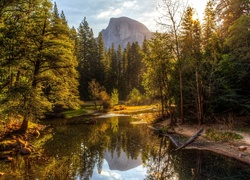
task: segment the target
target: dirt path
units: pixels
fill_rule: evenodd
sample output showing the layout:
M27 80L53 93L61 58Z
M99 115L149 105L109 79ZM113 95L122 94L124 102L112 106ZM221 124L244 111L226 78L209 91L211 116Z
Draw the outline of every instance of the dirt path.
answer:
M207 150L222 154L227 156L232 157L240 161L250 164L250 134L248 133L241 132L235 131L234 132L242 136L243 137L242 139L228 142L217 142L208 140L205 136L206 128L205 126L205 129L202 134L196 141L192 143L188 146L186 148L192 149L196 149ZM198 126L180 125L174 128L177 135L188 137L188 138L193 136L201 127ZM164 126L169 124L169 121L165 121L158 123L159 124ZM240 146L247 146L247 150L241 151L239 149Z

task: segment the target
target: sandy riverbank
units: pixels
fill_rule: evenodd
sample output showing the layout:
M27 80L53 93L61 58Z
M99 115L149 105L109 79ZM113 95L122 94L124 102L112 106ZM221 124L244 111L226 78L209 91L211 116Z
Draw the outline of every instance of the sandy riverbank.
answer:
M196 149L207 150L222 154L236 159L243 162L250 164L250 135L249 133L237 132L236 130L236 133L240 134L243 138L239 140L236 140L228 142L217 142L208 140L205 136L206 128L205 126L204 130L200 137L197 139L192 143L185 148L194 149ZM188 138L193 136L201 127L197 126L183 125L178 125L178 126L174 128L176 133L173 138L175 138L179 136L184 136ZM169 122L170 121L163 121L159 123L158 124L166 126ZM243 151L240 151L239 148L241 146L247 146L247 150ZM180 142L183 143L185 142Z

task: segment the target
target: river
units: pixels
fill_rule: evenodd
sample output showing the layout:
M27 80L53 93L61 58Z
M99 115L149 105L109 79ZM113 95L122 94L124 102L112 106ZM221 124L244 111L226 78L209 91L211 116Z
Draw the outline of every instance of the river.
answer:
M46 132L42 133L37 145L41 149L29 156L16 156L12 162L8 162L0 161L0 171L5 173L0 179L44 179L52 180L56 179L61 180L86 180L90 179L97 180L139 180L146 179L150 180L173 179L173 180L206 179L246 179L250 179L250 169L249 165L235 160L231 158L206 151L184 149L176 152L169 140L165 137L159 137L148 128L146 124L142 124L130 123L138 121L130 116L120 115L108 115L110 116L96 117L93 120L97 123L91 124L77 123L65 123L66 120L61 120L46 122L52 125Z

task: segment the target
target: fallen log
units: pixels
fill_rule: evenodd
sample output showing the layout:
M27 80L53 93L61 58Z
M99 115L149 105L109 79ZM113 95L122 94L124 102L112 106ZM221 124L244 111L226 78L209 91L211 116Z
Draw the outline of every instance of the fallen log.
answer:
M154 127L149 125L148 128L149 128L155 131L159 131L160 130Z
M165 132L164 136L167 136L176 147L180 146L179 145L177 141L169 134L166 134Z
M198 132L187 141L185 142L187 143L185 143L177 148L177 149L174 150L177 151L187 146L193 142L194 140L200 136L204 129L205 128L201 128Z
M171 141L177 148L174 150L177 151L183 148L184 148L190 144L194 141L200 136L204 129L205 128L202 128L187 141L182 145L178 145L180 144L169 134L171 133L166 132L168 133L162 133L160 132L161 128L157 128L152 126L148 126L148 128L153 129L151 130L156 131L160 134L164 136L167 136Z

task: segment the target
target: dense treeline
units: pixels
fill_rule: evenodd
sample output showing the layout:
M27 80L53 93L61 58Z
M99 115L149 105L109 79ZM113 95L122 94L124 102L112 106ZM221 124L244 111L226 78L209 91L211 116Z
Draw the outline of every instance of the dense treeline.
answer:
M145 40L142 46L137 43L129 43L125 49L116 48L105 49L101 33L96 39L85 17L77 29L68 27L67 20L63 12L59 13L56 4L52 4L50 0L12 0L0 2L0 92L1 110L6 118L17 115L22 115L24 119L21 130L26 131L28 120L41 117L45 112L58 111L69 108L78 108L81 100L88 100L107 99L114 94L119 95L119 100L127 100L133 94L141 99L141 94L150 99L157 99L161 100L162 113L170 116L173 121L176 117L180 117L181 121L190 120L197 120L197 123L211 122L219 115L247 115L249 111L250 93L249 73L250 63L250 18L249 13L250 5L248 0L229 0L217 1L211 0L207 3L202 24L194 17L195 11L191 6L181 9L182 1L163 0L161 7L164 13L160 23L166 29L165 33L156 33L151 40Z
M116 50L113 45L110 49L105 49L101 32L98 37L94 39L94 35L92 29L88 25L85 17L78 29L78 36L76 39L76 44L78 45L76 48L76 54L79 64L78 69L80 76L80 86L79 90L80 92L80 96L82 100L91 100L88 85L94 78L101 86L105 87L105 91L110 95L113 89L118 89L119 94L121 100L126 100L126 98L133 88L137 89L143 93L144 89L142 85L143 65L142 61L144 57L141 47L136 43L128 44L126 48L122 49L120 45Z
M219 1L209 0L204 13L204 17L202 25L198 19L194 19L195 11L192 7L187 7L184 11L180 11L183 3L179 1L163 1L162 8L165 13L160 22L166 28L166 34L158 34L149 44L151 48L150 57L147 61L149 67L162 73L156 76L149 82L150 92L156 87L160 88L158 94L161 94L162 103L166 108L170 110L170 115L178 114L182 121L196 119L199 124L206 122L211 122L216 119L215 116L222 115L226 116L245 115L249 113L249 75L250 59L249 52L250 34L249 27L250 18L249 14L250 10L250 3L246 0L233 0ZM160 64L165 61L167 68ZM156 58L159 65L155 64ZM177 109L171 107L176 105ZM158 49L161 45L162 50ZM147 71L151 74L153 72Z
M89 74L82 74L81 77L90 79L81 80L82 87L80 91L85 88L81 97L85 98L88 97L87 82L94 78L98 82L105 87L108 94L110 94L114 88L119 90L120 99L125 100L135 88L142 94L153 99L160 99L162 104L162 114L169 114L173 121L175 117L180 117L183 123L186 119L193 120L197 119L197 123L210 122L217 116L247 115L249 111L249 83L248 79L249 75L249 7L249 2L245 0L235 0L219 1L209 0L204 13L204 17L202 25L198 19L194 19L195 11L192 7L187 7L181 10L183 2L179 1L163 1L161 7L164 11L161 23L166 30L166 33L156 33L153 39L144 42L141 48L137 43L130 44L123 50L119 47L116 51L113 47L105 52L102 40L101 34L100 34L96 45L91 44L87 45L88 48L97 47L101 49L93 48L91 52L98 51L93 54L89 54L89 58L85 58L89 64L85 69L80 70L80 74L85 73L90 69ZM84 29L89 31L91 42L94 43L94 38L90 28ZM83 23L86 25L86 19Z

